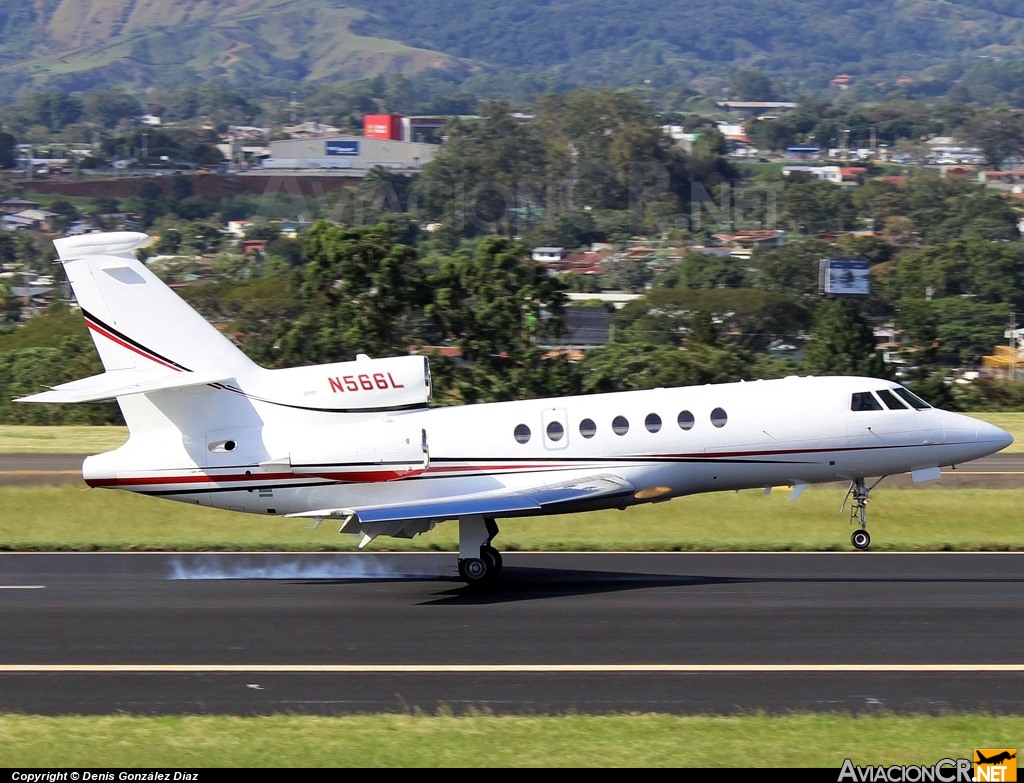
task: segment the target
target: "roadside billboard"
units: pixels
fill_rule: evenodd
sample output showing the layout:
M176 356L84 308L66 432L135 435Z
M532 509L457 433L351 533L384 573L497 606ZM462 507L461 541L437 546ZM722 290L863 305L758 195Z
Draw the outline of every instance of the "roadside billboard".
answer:
M819 289L821 293L829 295L867 296L870 292L870 262L863 258L822 258L819 263Z

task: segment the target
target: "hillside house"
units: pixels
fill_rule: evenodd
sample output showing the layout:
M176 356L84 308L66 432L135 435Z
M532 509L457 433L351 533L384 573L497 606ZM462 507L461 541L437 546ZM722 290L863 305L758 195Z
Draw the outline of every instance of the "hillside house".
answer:
M16 198L10 198L0 202L0 212L7 214L16 214L19 212L30 209L38 209L40 205L36 202L30 200L14 197Z
M531 258L535 262L547 266L560 266L562 261L567 256L567 249L560 247L537 247L532 250Z

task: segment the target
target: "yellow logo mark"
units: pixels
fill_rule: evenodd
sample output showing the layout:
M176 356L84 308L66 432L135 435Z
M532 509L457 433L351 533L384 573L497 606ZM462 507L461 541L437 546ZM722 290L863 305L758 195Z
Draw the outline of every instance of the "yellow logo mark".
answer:
M977 783L1008 783L1017 781L1017 750L1002 748L975 748L974 753L974 773L973 780Z

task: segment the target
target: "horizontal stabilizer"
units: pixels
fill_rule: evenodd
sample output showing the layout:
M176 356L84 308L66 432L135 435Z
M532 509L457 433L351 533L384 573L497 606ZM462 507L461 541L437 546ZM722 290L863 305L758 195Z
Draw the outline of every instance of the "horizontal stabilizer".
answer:
M414 520L442 520L468 516L499 516L515 513L539 511L555 506L572 504L609 496L632 495L636 489L632 484L616 476L604 474L551 485L542 485L528 488L506 489L478 494L435 498L416 501L351 508L324 509L288 514L289 517L334 518L354 517L362 525Z
M16 399L17 402L60 403L75 403L111 400L121 396L224 382L232 378L221 373L171 372L146 373L135 370L115 370L59 385L47 391Z
M59 256L63 260L73 259L91 255L104 255L130 259L134 259L134 250L151 243L152 239L146 234L138 232L107 232L76 235L53 240Z

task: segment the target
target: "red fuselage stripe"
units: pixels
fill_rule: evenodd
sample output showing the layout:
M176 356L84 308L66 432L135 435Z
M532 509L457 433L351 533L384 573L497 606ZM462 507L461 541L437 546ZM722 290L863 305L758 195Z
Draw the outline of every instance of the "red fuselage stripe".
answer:
M117 344L131 351L164 367L180 372L181 368L156 357L149 353L144 351L94 323L90 321L87 321L88 328Z
M318 478L341 482L377 482L424 474L435 476L446 474L472 475L502 473L579 469L609 469L644 462L660 462L680 459L707 462L742 459L751 460L784 455L821 454L911 447L918 444L904 445L836 448L824 450L812 449L777 450L753 452L698 453L669 455L632 455L626 464L611 458L595 461L552 463L520 463L473 465L431 466L425 471L414 469L355 470L303 469L299 466L291 473L254 473L210 474L97 478L86 480L89 485L95 487L152 487L162 485L204 484L209 485L239 482L275 482L290 481L299 486L311 479Z

